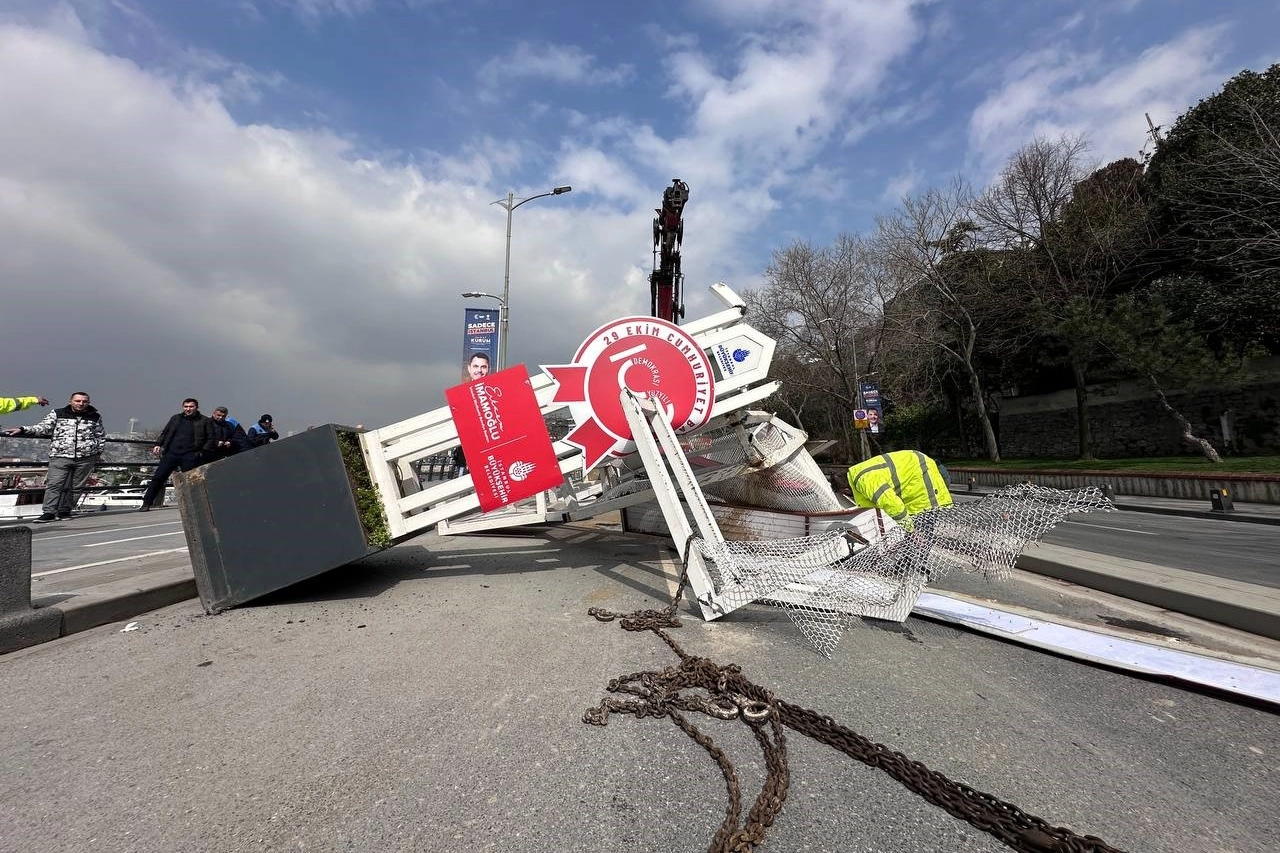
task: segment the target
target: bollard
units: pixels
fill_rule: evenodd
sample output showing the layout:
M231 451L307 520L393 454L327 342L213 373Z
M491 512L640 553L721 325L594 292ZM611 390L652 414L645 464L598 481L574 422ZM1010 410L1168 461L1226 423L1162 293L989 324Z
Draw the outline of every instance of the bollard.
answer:
M1210 491L1210 498L1212 511L1217 512L1223 512L1234 511L1233 502L1227 489L1223 488L1216 488Z
M1104 497L1109 500L1114 501L1115 494L1113 486L1110 484L1103 484L1101 487L1101 491Z
M62 615L56 608L32 609L30 600L32 563L31 556L31 527L0 527L0 654L6 653L61 637Z

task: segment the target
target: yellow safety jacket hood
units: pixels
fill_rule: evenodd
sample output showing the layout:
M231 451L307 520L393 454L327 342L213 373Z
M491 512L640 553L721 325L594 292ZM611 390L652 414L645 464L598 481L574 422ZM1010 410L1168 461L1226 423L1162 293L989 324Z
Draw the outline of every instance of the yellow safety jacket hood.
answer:
M851 492L858 506L881 509L901 525L910 530L910 515L953 504L951 495L935 461L921 451L903 450L880 455L853 466L847 471Z

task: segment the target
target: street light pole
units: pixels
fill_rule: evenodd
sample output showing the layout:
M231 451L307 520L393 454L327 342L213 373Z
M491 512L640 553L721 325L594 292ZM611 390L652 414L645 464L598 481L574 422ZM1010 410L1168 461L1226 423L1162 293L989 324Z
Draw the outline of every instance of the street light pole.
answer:
M862 391L859 370L856 337L856 333L852 328L849 332L852 348L853 373L854 389L854 406L855 410L864 408ZM860 461L867 459L870 455L868 441L865 429L857 429L861 457ZM819 321L818 326L830 322L836 322L837 335L842 334L842 330L834 318L828 317ZM835 350L834 343L830 349Z
M490 202L504 208L507 213L503 292L500 300L502 307L499 336L499 369L505 369L507 356L509 329L509 298L512 227L514 209L526 203L542 197L565 194L572 191L572 186L557 186L551 191L518 200L515 199L513 192L509 192L506 198Z

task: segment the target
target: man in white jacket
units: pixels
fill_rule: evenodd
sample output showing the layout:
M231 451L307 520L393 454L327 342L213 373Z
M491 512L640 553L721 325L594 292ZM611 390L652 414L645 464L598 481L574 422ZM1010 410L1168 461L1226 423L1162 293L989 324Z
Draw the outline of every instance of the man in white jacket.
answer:
M68 405L54 410L33 427L6 429L3 434L50 437L49 463L46 477L43 514L34 521L41 523L70 518L78 490L83 488L100 457L106 440L106 433L99 413L90 403L89 394L79 391L72 394Z

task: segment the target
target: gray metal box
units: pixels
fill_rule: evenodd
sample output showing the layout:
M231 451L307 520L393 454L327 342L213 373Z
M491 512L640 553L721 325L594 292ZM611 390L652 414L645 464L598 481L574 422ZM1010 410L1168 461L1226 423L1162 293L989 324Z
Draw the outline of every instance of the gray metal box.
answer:
M343 458L341 433L354 439L356 431L330 423L201 467L178 477L178 501L201 603L208 613L217 613L362 558L381 549L369 543L356 503L355 488Z

